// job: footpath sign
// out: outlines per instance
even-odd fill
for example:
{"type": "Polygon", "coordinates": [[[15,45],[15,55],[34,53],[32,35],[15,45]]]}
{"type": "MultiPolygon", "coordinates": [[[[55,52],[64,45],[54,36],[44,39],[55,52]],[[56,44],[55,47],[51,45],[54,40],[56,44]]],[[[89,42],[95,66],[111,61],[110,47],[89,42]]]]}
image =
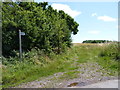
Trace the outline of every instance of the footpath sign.
{"type": "Polygon", "coordinates": [[[19,57],[21,62],[22,58],[22,48],[21,39],[21,35],[23,35],[24,37],[25,33],[23,31],[22,33],[20,29],[19,32],[19,57]]]}

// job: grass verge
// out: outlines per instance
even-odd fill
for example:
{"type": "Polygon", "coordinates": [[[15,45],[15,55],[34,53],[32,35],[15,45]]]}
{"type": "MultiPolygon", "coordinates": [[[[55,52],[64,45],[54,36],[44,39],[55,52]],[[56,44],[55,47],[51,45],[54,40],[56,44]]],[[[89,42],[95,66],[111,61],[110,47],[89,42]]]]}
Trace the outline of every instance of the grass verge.
{"type": "Polygon", "coordinates": [[[76,78],[77,76],[76,74],[72,74],[76,72],[72,72],[69,70],[73,70],[78,69],[78,65],[81,63],[90,62],[97,62],[103,67],[107,70],[111,72],[110,76],[111,75],[115,75],[116,71],[117,73],[118,65],[118,61],[113,58],[115,55],[111,57],[105,54],[104,56],[101,56],[101,54],[104,54],[107,49],[108,51],[108,46],[104,47],[105,46],[89,45],[82,46],[84,45],[80,46],[73,46],[70,50],[69,48],[66,52],[59,55],[52,54],[48,56],[43,53],[40,51],[35,49],[30,52],[27,53],[23,56],[24,58],[22,62],[18,61],[18,58],[11,58],[8,60],[4,59],[3,64],[4,64],[2,70],[3,68],[3,76],[2,78],[3,88],[15,86],[20,84],[26,82],[32,81],[38,79],[38,78],[47,76],[52,75],[55,73],[60,72],[67,72],[69,73],[65,73],[63,78],[67,78],[69,76],[72,78],[76,78]],[[103,50],[104,48],[104,52],[103,50]]]}

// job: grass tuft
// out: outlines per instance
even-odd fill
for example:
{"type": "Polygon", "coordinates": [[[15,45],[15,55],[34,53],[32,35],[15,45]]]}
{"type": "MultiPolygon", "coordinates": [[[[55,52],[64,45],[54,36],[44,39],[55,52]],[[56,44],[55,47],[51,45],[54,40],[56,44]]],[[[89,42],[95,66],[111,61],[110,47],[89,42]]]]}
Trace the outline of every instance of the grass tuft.
{"type": "Polygon", "coordinates": [[[55,73],[60,72],[66,72],[62,78],[66,78],[68,77],[75,78],[77,77],[77,73],[80,73],[74,70],[78,69],[80,63],[92,62],[96,62],[100,65],[105,69],[110,72],[111,72],[110,75],[114,75],[117,73],[118,67],[119,55],[120,55],[117,50],[118,47],[117,44],[105,45],[101,46],[97,45],[93,44],[95,45],[78,45],[74,46],[69,49],[66,50],[66,52],[62,53],[59,55],[52,53],[49,55],[44,54],[42,51],[34,49],[33,50],[23,54],[23,58],[22,61],[19,61],[18,57],[3,58],[3,62],[2,75],[3,75],[2,80],[3,87],[10,87],[18,85],[22,83],[35,80],[42,77],[46,77],[55,73]]]}

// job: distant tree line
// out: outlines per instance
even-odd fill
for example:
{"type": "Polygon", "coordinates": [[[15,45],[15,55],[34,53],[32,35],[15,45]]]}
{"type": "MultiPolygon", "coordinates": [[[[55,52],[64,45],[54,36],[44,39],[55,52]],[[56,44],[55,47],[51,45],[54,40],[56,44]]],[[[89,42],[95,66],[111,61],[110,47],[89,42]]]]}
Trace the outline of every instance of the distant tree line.
{"type": "Polygon", "coordinates": [[[21,30],[21,31],[26,33],[26,35],[24,36],[22,36],[22,44],[23,50],[27,52],[33,48],[37,48],[47,53],[54,52],[59,54],[60,53],[64,51],[66,47],[70,47],[71,45],[71,34],[77,34],[79,25],[78,23],[74,21],[75,20],[63,11],[62,10],[60,11],[55,10],[46,2],[41,3],[29,2],[4,2],[2,8],[2,50],[3,56],[14,56],[17,54],[14,52],[19,50],[19,44],[18,31],[21,30]]]}
{"type": "Polygon", "coordinates": [[[86,40],[81,43],[102,43],[111,42],[113,41],[107,40],[86,40]]]}

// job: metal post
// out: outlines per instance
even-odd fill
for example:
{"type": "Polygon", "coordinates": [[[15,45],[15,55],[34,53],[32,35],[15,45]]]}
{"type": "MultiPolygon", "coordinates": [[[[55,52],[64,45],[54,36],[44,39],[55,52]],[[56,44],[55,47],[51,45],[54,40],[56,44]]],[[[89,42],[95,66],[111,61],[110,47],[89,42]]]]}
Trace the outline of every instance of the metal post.
{"type": "Polygon", "coordinates": [[[22,58],[22,48],[21,45],[22,47],[21,42],[21,30],[19,30],[19,52],[20,62],[22,58]]]}

